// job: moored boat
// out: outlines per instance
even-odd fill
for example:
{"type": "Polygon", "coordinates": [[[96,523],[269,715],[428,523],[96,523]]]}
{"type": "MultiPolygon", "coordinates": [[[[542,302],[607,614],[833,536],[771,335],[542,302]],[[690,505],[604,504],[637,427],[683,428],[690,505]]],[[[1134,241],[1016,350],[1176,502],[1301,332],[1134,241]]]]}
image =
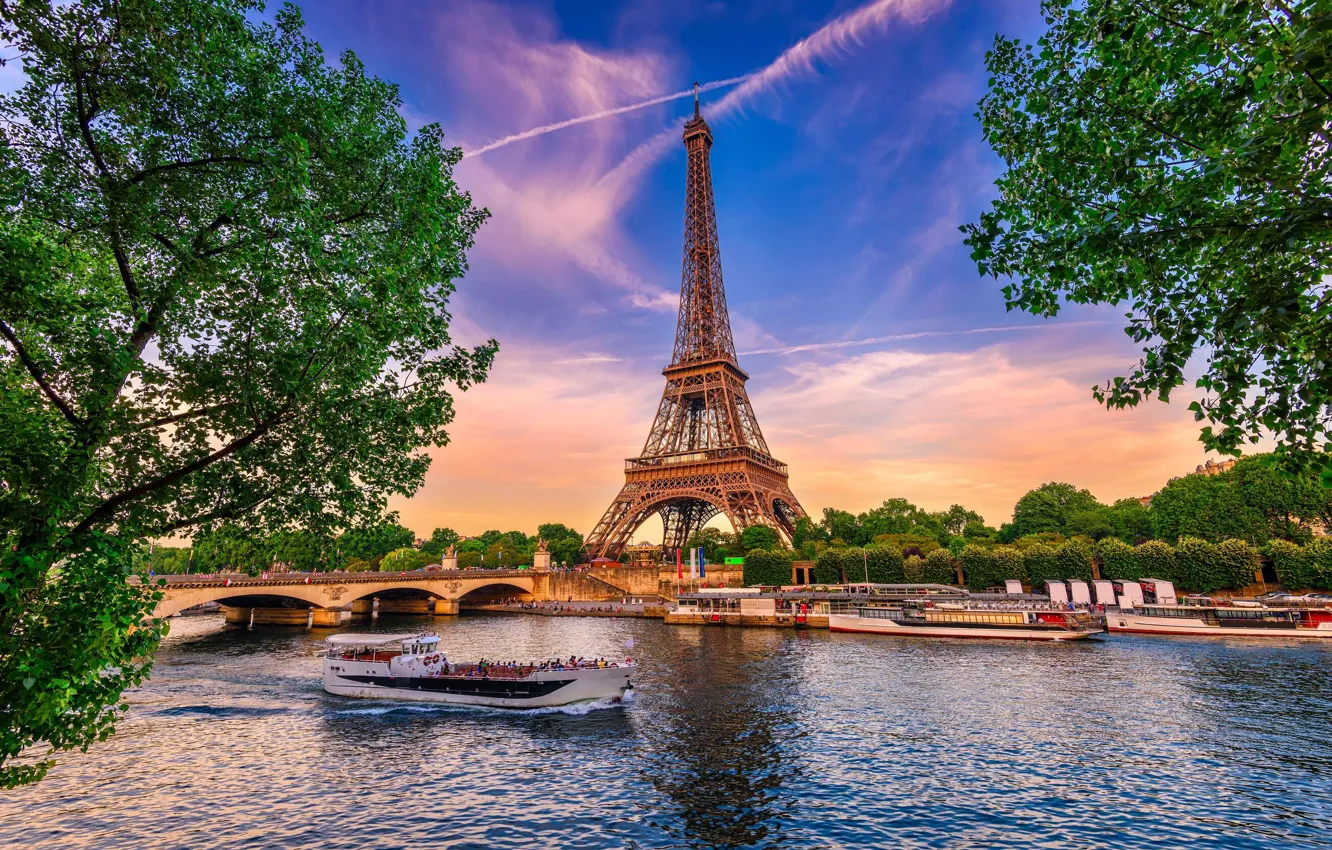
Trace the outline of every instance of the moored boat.
{"type": "Polygon", "coordinates": [[[600,700],[619,701],[632,686],[630,678],[638,666],[631,660],[586,662],[576,659],[525,664],[451,663],[440,650],[438,636],[427,634],[336,634],[326,639],[323,666],[323,687],[328,693],[344,696],[513,708],[545,707],[600,700]]]}
{"type": "Polygon", "coordinates": [[[830,614],[829,629],[835,632],[855,632],[917,637],[938,637],[1061,641],[1083,639],[1102,632],[1095,619],[1085,611],[1050,610],[1014,608],[992,609],[950,605],[926,606],[905,605],[880,607],[860,607],[849,613],[830,614]]]}
{"type": "Polygon", "coordinates": [[[1195,635],[1237,637],[1332,638],[1332,609],[1320,607],[1269,607],[1255,601],[1238,600],[1228,605],[1212,604],[1175,604],[1145,605],[1122,609],[1107,614],[1107,627],[1112,632],[1171,635],[1195,635]]]}

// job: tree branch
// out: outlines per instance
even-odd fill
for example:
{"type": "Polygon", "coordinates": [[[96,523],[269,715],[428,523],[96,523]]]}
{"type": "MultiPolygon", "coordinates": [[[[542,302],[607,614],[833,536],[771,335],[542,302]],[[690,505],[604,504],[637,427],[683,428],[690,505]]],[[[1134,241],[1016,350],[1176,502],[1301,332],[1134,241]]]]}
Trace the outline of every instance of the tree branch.
{"type": "Polygon", "coordinates": [[[142,170],[131,176],[126,182],[130,185],[135,185],[148,178],[172,171],[215,164],[232,163],[255,165],[261,165],[260,161],[238,156],[217,156],[187,161],[178,161],[142,170]]]}
{"type": "Polygon", "coordinates": [[[72,408],[54,389],[47,381],[44,370],[29,354],[9,325],[0,319],[0,335],[4,336],[34,380],[48,398],[72,425],[82,430],[86,424],[77,416],[72,408]]]}
{"type": "Polygon", "coordinates": [[[171,472],[110,497],[97,506],[70,533],[70,537],[76,537],[92,528],[96,524],[110,519],[123,505],[176,483],[197,472],[242,450],[285,421],[280,413],[274,417],[264,422],[244,436],[233,441],[215,452],[171,472]]]}
{"type": "Polygon", "coordinates": [[[234,402],[228,402],[194,409],[148,421],[135,430],[138,431],[150,428],[160,427],[205,416],[234,406],[234,402]]]}

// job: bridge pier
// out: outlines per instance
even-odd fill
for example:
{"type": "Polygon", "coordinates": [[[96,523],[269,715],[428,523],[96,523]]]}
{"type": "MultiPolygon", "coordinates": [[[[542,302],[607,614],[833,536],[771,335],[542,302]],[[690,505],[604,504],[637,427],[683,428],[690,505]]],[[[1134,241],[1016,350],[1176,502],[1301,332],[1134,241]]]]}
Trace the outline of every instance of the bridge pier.
{"type": "Polygon", "coordinates": [[[459,612],[459,604],[458,600],[438,599],[434,603],[433,614],[436,616],[456,616],[459,612]]]}
{"type": "Polygon", "coordinates": [[[404,598],[382,598],[378,598],[378,612],[381,616],[387,614],[391,615],[396,614],[424,615],[430,613],[430,605],[428,599],[404,598]]]}
{"type": "Polygon", "coordinates": [[[278,607],[274,608],[222,606],[225,622],[232,625],[258,625],[307,626],[311,625],[311,609],[278,607]]]}
{"type": "Polygon", "coordinates": [[[373,616],[374,610],[374,602],[373,598],[366,598],[352,601],[350,611],[352,618],[369,618],[373,616]]]}
{"type": "Polygon", "coordinates": [[[309,614],[309,627],[338,627],[351,618],[351,612],[336,608],[311,608],[309,614]]]}

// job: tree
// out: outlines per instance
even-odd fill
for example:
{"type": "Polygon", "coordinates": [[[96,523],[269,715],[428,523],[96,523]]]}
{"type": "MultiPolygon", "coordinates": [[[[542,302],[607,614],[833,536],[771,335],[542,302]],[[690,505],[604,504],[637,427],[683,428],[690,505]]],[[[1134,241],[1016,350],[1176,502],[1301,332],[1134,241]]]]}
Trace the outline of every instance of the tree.
{"type": "Polygon", "coordinates": [[[688,549],[703,548],[704,556],[709,563],[721,563],[727,557],[738,557],[744,555],[739,549],[738,537],[732,532],[726,532],[714,527],[704,527],[690,536],[686,543],[688,549]]]}
{"type": "Polygon", "coordinates": [[[1153,533],[1149,511],[1137,498],[1126,498],[1118,500],[1110,507],[1108,519],[1113,529],[1113,535],[1124,542],[1135,544],[1150,539],[1153,533]]]}
{"type": "Polygon", "coordinates": [[[334,543],[328,536],[306,531],[283,530],[271,535],[265,542],[271,564],[284,566],[293,571],[307,572],[329,567],[334,543]]]}
{"type": "Polygon", "coordinates": [[[17,0],[0,6],[0,39],[21,62],[27,80],[17,92],[0,96],[0,348],[0,576],[0,784],[36,781],[51,762],[15,767],[12,758],[29,746],[83,747],[110,734],[123,688],[143,679],[158,628],[142,625],[153,604],[153,588],[127,585],[124,576],[137,542],[233,523],[260,534],[288,527],[324,531],[378,517],[389,494],[410,494],[420,485],[431,460],[422,447],[443,445],[453,413],[451,391],[484,379],[497,345],[460,349],[450,339],[447,301],[484,216],[451,179],[462,151],[446,148],[437,125],[409,135],[395,86],[369,76],[351,52],[330,67],[291,6],[263,23],[255,0],[84,0],[55,4],[17,0]]]}
{"type": "Polygon", "coordinates": [[[409,547],[402,547],[384,555],[379,565],[379,571],[389,572],[412,571],[421,569],[429,564],[436,563],[434,557],[428,553],[409,547]]]}
{"type": "Polygon", "coordinates": [[[826,539],[830,540],[839,539],[848,545],[860,545],[869,541],[870,537],[865,532],[856,516],[849,512],[825,507],[821,524],[826,539]]]}
{"type": "Polygon", "coordinates": [[[1327,221],[1332,214],[1332,7],[1324,3],[1143,3],[1138,0],[1044,0],[1048,29],[1036,49],[999,36],[987,57],[992,83],[978,111],[986,138],[1008,167],[991,210],[963,229],[981,273],[1013,279],[1002,289],[1009,307],[1052,318],[1064,302],[1129,306],[1128,334],[1145,349],[1134,372],[1093,390],[1096,399],[1113,408],[1133,407],[1154,394],[1164,402],[1184,381],[1184,367],[1196,352],[1205,358],[1201,401],[1191,404],[1207,449],[1237,455],[1241,446],[1271,432],[1289,469],[1308,463],[1326,470],[1331,386],[1324,363],[1332,362],[1332,294],[1324,282],[1332,257],[1327,221]]]}
{"type": "Polygon", "coordinates": [[[783,550],[772,550],[754,549],[746,553],[743,568],[743,581],[746,586],[782,586],[791,584],[792,574],[792,558],[790,552],[783,550]]]}
{"type": "Polygon", "coordinates": [[[743,552],[748,553],[751,549],[772,550],[782,548],[781,540],[776,531],[766,526],[756,525],[744,529],[740,536],[740,546],[743,552]]]}
{"type": "Polygon", "coordinates": [[[928,515],[936,520],[943,529],[951,535],[964,535],[967,526],[974,523],[984,526],[984,518],[974,511],[969,510],[958,504],[953,504],[945,511],[932,512],[928,515]]]}
{"type": "Polygon", "coordinates": [[[379,521],[347,531],[337,539],[335,546],[342,559],[356,558],[377,564],[387,554],[397,549],[411,546],[415,540],[415,533],[398,523],[396,513],[392,513],[379,521]]]}
{"type": "Polygon", "coordinates": [[[437,558],[441,556],[452,546],[460,540],[460,536],[452,528],[435,528],[431,536],[421,547],[421,551],[437,558]]]}
{"type": "Polygon", "coordinates": [[[1069,533],[1068,526],[1071,519],[1075,514],[1094,510],[1102,506],[1089,491],[1076,489],[1072,484],[1052,482],[1026,493],[1015,505],[1012,525],[1015,537],[1045,532],[1069,533]]]}

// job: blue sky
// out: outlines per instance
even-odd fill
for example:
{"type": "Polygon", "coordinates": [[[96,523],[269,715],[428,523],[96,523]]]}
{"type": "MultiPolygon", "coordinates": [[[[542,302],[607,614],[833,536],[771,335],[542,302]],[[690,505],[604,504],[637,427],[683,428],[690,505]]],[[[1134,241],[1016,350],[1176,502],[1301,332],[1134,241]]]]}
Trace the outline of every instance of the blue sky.
{"type": "MultiPolygon", "coordinates": [[[[987,83],[983,57],[997,32],[1032,40],[1044,29],[1037,3],[904,0],[857,2],[436,3],[326,1],[304,7],[309,32],[332,54],[352,48],[374,73],[399,83],[409,124],[440,121],[449,139],[471,151],[511,134],[759,71],[764,83],[707,92],[702,101],[716,138],[712,161],[725,279],[741,364],[751,375],[750,392],[773,453],[791,464],[792,487],[810,514],[834,506],[860,511],[899,495],[934,510],[959,501],[1000,524],[1022,492],[1049,480],[1069,480],[1106,500],[1147,494],[1204,460],[1183,392],[1171,404],[1107,413],[1091,400],[1091,385],[1128,370],[1138,357],[1116,308],[1075,308],[1050,321],[1005,311],[998,283],[978,276],[957,228],[985,209],[1002,166],[985,145],[974,111],[987,83]]],[[[392,504],[419,533],[444,524],[468,534],[561,521],[587,532],[622,483],[622,459],[639,453],[659,396],[673,336],[680,267],[684,156],[678,133],[693,104],[686,98],[548,133],[464,159],[455,176],[494,217],[484,226],[455,302],[459,339],[499,338],[502,350],[491,380],[460,399],[453,444],[439,452],[424,490],[392,504]]]]}
{"type": "MultiPolygon", "coordinates": [[[[680,92],[693,83],[756,75],[702,97],[715,137],[712,162],[724,272],[735,337],[760,422],[774,455],[790,464],[792,489],[811,515],[830,505],[858,512],[899,496],[932,510],[961,502],[999,525],[1023,491],[1055,479],[1089,488],[1102,500],[1145,495],[1205,460],[1183,391],[1169,404],[1109,413],[1091,399],[1092,385],[1130,370],[1140,354],[1123,333],[1123,309],[1076,307],[1049,321],[1005,311],[999,283],[978,276],[957,228],[985,210],[1003,166],[986,147],[974,112],[987,84],[983,56],[998,32],[1032,41],[1043,30],[1037,0],[742,0],[714,2],[651,0],[643,3],[321,0],[302,4],[308,31],[332,57],[353,49],[372,73],[399,84],[409,126],[439,121],[449,140],[471,151],[516,133],[680,92]]],[[[452,307],[460,342],[498,338],[502,349],[489,381],[459,398],[451,445],[438,450],[424,489],[390,504],[419,535],[447,525],[467,535],[558,520],[588,532],[622,483],[622,458],[638,455],[658,401],[673,338],[682,242],[684,151],[678,134],[693,105],[685,98],[558,130],[464,158],[454,176],[493,215],[480,234],[452,307]]],[[[0,69],[0,89],[18,85],[20,70],[0,69]]]]}

